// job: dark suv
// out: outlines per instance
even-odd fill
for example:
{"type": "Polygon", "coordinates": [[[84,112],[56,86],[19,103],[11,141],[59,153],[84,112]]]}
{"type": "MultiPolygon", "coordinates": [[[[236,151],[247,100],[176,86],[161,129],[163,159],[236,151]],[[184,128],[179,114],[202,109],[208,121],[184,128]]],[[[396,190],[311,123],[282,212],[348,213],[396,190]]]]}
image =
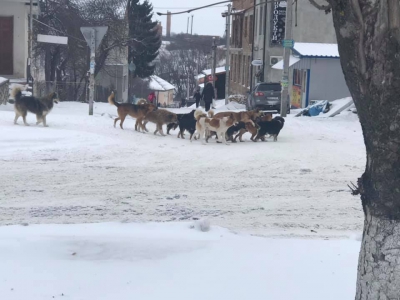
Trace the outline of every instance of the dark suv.
{"type": "MultiPolygon", "coordinates": [[[[254,87],[253,91],[249,94],[246,106],[248,110],[252,110],[258,108],[262,110],[275,110],[280,114],[281,106],[281,83],[259,83],[254,87]]],[[[288,94],[287,101],[287,113],[290,114],[290,98],[288,94]]]]}

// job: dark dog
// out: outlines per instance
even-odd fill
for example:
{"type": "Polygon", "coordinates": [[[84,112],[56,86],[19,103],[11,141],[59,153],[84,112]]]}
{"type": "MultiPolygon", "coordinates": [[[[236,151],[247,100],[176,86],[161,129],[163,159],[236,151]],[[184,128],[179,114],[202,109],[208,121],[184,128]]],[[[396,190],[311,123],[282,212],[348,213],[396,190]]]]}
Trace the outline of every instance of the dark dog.
{"type": "Polygon", "coordinates": [[[169,124],[167,127],[167,131],[168,135],[171,129],[176,129],[179,125],[179,129],[178,138],[180,137],[180,138],[184,139],[184,132],[185,130],[189,132],[190,134],[190,139],[192,139],[192,137],[196,130],[196,120],[194,117],[195,110],[192,110],[190,113],[186,114],[178,114],[178,122],[176,123],[169,124]]]}
{"type": "Polygon", "coordinates": [[[276,142],[279,134],[282,129],[284,125],[285,121],[282,117],[276,117],[270,121],[262,121],[258,123],[259,127],[260,127],[257,135],[252,141],[256,142],[260,139],[265,142],[265,135],[268,134],[274,137],[274,142],[276,142]]]}
{"type": "MultiPolygon", "coordinates": [[[[225,136],[226,140],[235,143],[237,138],[238,136],[239,138],[239,139],[242,143],[242,136],[246,131],[246,123],[244,122],[238,122],[238,123],[228,128],[228,129],[225,136]],[[236,135],[235,138],[232,136],[236,135]]],[[[211,131],[207,137],[206,140],[207,143],[209,139],[210,138],[214,136],[218,139],[216,132],[212,131],[211,131]]],[[[219,141],[217,141],[217,143],[222,143],[219,141]]]]}
{"type": "Polygon", "coordinates": [[[20,87],[14,87],[12,91],[12,96],[14,97],[15,101],[14,107],[15,111],[15,117],[14,124],[17,124],[18,117],[22,116],[24,124],[29,127],[29,125],[26,121],[27,111],[36,114],[37,121],[37,125],[43,122],[43,126],[47,127],[46,118],[47,114],[49,114],[53,107],[54,103],[58,103],[58,98],[57,93],[53,92],[45,97],[39,98],[31,96],[23,96],[22,91],[20,87]]]}

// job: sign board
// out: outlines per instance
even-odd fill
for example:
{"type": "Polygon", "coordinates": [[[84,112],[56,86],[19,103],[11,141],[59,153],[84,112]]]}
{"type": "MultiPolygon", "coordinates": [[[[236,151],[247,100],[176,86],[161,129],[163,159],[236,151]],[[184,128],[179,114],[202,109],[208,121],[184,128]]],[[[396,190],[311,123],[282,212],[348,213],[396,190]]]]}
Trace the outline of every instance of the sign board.
{"type": "Polygon", "coordinates": [[[108,27],[106,26],[100,26],[98,27],[82,27],[80,28],[83,35],[86,41],[89,46],[91,45],[91,32],[94,28],[95,32],[95,48],[96,50],[99,46],[102,40],[108,29],[108,27]]]}
{"type": "Polygon", "coordinates": [[[285,88],[289,86],[288,81],[281,81],[281,86],[285,88]]]}
{"type": "Polygon", "coordinates": [[[58,44],[62,44],[67,45],[68,43],[68,37],[59,36],[47,35],[38,34],[37,36],[37,40],[38,42],[47,43],[58,44]]]}
{"type": "Polygon", "coordinates": [[[263,61],[259,59],[255,59],[257,60],[253,60],[251,64],[254,66],[263,66],[263,61]]]}
{"type": "Polygon", "coordinates": [[[294,40],[286,40],[286,39],[282,41],[282,44],[284,48],[289,48],[293,49],[294,48],[294,44],[295,44],[294,40]]]}
{"type": "Polygon", "coordinates": [[[271,38],[270,42],[271,46],[280,46],[285,36],[286,11],[287,1],[272,1],[272,13],[271,30],[270,34],[271,38]]]}

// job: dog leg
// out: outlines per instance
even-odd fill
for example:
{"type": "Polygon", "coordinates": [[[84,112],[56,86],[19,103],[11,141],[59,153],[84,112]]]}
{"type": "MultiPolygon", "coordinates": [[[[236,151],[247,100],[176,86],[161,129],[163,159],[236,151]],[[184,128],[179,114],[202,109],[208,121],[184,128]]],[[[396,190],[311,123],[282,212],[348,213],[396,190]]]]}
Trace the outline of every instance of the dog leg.
{"type": "Polygon", "coordinates": [[[159,131],[162,136],[166,136],[166,134],[164,134],[162,124],[159,124],[159,131]]]}
{"type": "Polygon", "coordinates": [[[43,116],[42,121],[43,119],[43,125],[44,127],[48,127],[47,123],[46,122],[46,116],[43,116]]]}
{"type": "Polygon", "coordinates": [[[26,125],[24,126],[31,126],[27,123],[26,118],[26,114],[22,116],[24,124],[26,125]]]}
{"type": "Polygon", "coordinates": [[[221,134],[222,143],[224,143],[226,145],[230,145],[226,139],[225,136],[225,132],[221,132],[220,134],[221,134]]]}
{"type": "Polygon", "coordinates": [[[123,126],[124,121],[126,117],[127,116],[123,116],[119,119],[121,120],[120,123],[120,128],[123,129],[124,129],[123,126]]]}
{"type": "Polygon", "coordinates": [[[41,119],[37,114],[36,116],[37,120],[36,125],[40,125],[38,124],[42,123],[43,119],[43,116],[41,119]]]}
{"type": "Polygon", "coordinates": [[[119,116],[118,119],[117,117],[114,121],[114,129],[116,126],[116,124],[118,120],[120,120],[119,116]]]}
{"type": "Polygon", "coordinates": [[[274,142],[277,142],[277,139],[278,135],[274,135],[274,142]]]}
{"type": "Polygon", "coordinates": [[[14,121],[15,126],[16,125],[18,125],[17,120],[19,119],[20,115],[16,113],[14,121]]]}

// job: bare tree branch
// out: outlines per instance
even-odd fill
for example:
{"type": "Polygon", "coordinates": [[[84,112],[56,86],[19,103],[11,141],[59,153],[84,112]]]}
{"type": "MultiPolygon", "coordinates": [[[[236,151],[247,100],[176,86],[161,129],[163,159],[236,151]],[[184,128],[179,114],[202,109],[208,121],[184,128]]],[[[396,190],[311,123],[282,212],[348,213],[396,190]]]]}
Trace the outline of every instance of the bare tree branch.
{"type": "Polygon", "coordinates": [[[314,0],[309,0],[309,1],[311,4],[312,5],[318,9],[321,10],[325,11],[326,15],[327,14],[331,12],[331,6],[330,4],[324,5],[319,4],[314,0]]]}

